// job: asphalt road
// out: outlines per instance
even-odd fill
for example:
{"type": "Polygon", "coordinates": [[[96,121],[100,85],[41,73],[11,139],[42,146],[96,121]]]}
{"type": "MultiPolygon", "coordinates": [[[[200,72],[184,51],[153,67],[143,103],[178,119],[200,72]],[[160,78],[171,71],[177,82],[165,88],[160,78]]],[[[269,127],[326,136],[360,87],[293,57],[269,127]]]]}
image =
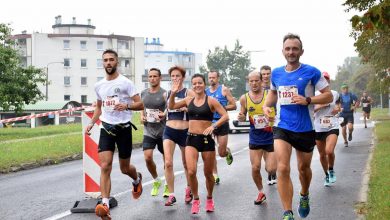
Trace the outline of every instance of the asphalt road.
{"type": "MultiPolygon", "coordinates": [[[[144,175],[144,193],[139,200],[133,200],[131,194],[131,184],[130,179],[120,173],[117,160],[115,160],[112,176],[112,193],[118,201],[119,205],[110,211],[114,219],[280,219],[283,212],[276,187],[265,185],[264,189],[267,197],[267,202],[260,206],[254,206],[253,201],[257,195],[257,191],[251,177],[251,169],[247,145],[248,141],[248,133],[230,135],[229,145],[234,153],[234,163],[229,167],[224,159],[218,160],[218,164],[221,180],[221,184],[215,187],[214,196],[216,211],[210,214],[204,211],[206,192],[201,162],[198,171],[201,212],[197,215],[190,215],[191,205],[184,204],[184,189],[186,185],[178,149],[175,154],[174,169],[177,173],[175,183],[175,192],[178,203],[172,207],[165,207],[162,196],[150,197],[151,183],[151,177],[144,164],[142,149],[133,150],[132,162],[144,175]]],[[[83,199],[82,174],[82,161],[75,161],[57,165],[51,166],[10,174],[0,175],[0,213],[3,219],[97,219],[94,214],[71,214],[69,210],[76,200],[83,199]]],[[[372,142],[372,131],[373,123],[369,123],[369,128],[364,129],[358,117],[356,119],[354,138],[349,147],[345,148],[340,136],[336,150],[336,162],[335,169],[338,181],[331,187],[323,187],[323,173],[319,160],[318,153],[315,149],[312,165],[313,177],[310,190],[312,211],[307,219],[357,219],[353,208],[360,196],[363,175],[372,142]]],[[[300,189],[295,156],[291,161],[291,176],[294,186],[293,210],[297,209],[298,201],[298,194],[300,189]]],[[[155,154],[160,176],[164,173],[161,166],[162,161],[161,157],[156,150],[155,154]]],[[[266,178],[266,173],[262,169],[262,175],[266,178]]],[[[299,219],[296,211],[295,216],[299,219]]]]}

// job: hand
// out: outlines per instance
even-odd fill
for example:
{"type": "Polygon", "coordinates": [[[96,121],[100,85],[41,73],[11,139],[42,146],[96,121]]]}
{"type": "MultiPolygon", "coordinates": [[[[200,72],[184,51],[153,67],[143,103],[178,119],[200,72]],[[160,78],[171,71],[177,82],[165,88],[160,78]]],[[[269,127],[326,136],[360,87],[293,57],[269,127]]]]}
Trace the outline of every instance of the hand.
{"type": "Polygon", "coordinates": [[[159,110],[158,116],[160,121],[164,119],[165,117],[165,116],[164,112],[160,111],[159,110]]]}
{"type": "Polygon", "coordinates": [[[172,82],[171,93],[176,94],[178,92],[181,85],[181,80],[173,80],[172,82]]]}
{"type": "Polygon", "coordinates": [[[298,104],[301,105],[308,105],[308,103],[306,101],[306,97],[300,96],[302,95],[295,95],[297,94],[293,95],[292,99],[292,103],[298,104]]]}
{"type": "Polygon", "coordinates": [[[127,110],[128,106],[127,107],[127,103],[119,103],[114,106],[114,110],[118,111],[122,111],[127,110]]]}
{"type": "Polygon", "coordinates": [[[246,115],[240,112],[237,117],[238,121],[242,122],[246,120],[246,115]]]}
{"type": "Polygon", "coordinates": [[[140,123],[143,124],[146,122],[146,117],[145,116],[141,116],[140,119],[140,123]]]}
{"type": "Polygon", "coordinates": [[[207,135],[205,136],[212,134],[214,129],[214,127],[212,126],[210,126],[204,130],[203,135],[207,135]]]}
{"type": "Polygon", "coordinates": [[[267,119],[271,122],[271,118],[273,122],[273,117],[271,117],[271,114],[273,110],[271,110],[273,109],[269,107],[264,105],[263,108],[263,113],[267,119]]]}
{"type": "Polygon", "coordinates": [[[183,112],[187,112],[188,111],[187,107],[183,107],[179,109],[179,110],[183,112]]]}
{"type": "Polygon", "coordinates": [[[85,130],[85,134],[87,135],[91,135],[90,131],[93,127],[95,125],[91,123],[89,124],[88,124],[85,130]]]}

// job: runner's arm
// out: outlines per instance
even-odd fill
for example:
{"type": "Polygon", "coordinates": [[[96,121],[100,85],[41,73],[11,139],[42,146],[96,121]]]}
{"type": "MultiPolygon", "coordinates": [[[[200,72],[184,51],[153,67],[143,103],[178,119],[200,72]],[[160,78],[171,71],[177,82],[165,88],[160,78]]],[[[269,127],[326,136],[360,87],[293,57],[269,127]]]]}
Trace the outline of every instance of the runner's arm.
{"type": "Polygon", "coordinates": [[[203,133],[204,135],[208,135],[212,134],[213,130],[219,127],[225,123],[229,120],[229,117],[226,110],[223,107],[218,101],[211,97],[209,97],[209,104],[211,107],[211,109],[218,113],[221,117],[219,120],[214,123],[209,127],[205,129],[203,133]]]}
{"type": "Polygon", "coordinates": [[[234,97],[232,95],[230,89],[224,86],[223,87],[223,92],[225,93],[225,97],[226,97],[228,102],[226,106],[224,107],[226,110],[227,111],[236,110],[237,108],[234,97]]]}
{"type": "Polygon", "coordinates": [[[246,101],[245,94],[240,97],[240,104],[241,106],[240,111],[237,118],[240,121],[245,121],[247,112],[246,101]]]}
{"type": "Polygon", "coordinates": [[[127,109],[130,110],[143,110],[144,108],[143,102],[142,101],[139,95],[140,94],[137,94],[131,97],[131,98],[133,102],[133,103],[127,105],[127,109]]]}
{"type": "Polygon", "coordinates": [[[95,107],[93,116],[90,123],[87,126],[85,130],[85,133],[88,135],[90,135],[90,131],[96,122],[97,121],[98,121],[100,116],[102,112],[101,108],[102,104],[102,101],[101,100],[97,100],[96,105],[95,107]]]}

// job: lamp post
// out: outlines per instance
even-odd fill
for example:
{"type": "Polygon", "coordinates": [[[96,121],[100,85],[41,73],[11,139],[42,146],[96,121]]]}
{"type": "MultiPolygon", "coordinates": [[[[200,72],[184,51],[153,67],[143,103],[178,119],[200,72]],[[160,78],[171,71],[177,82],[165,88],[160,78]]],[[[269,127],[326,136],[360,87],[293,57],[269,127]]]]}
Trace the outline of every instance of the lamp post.
{"type": "Polygon", "coordinates": [[[64,64],[64,62],[49,62],[46,66],[46,94],[45,92],[46,101],[48,101],[48,81],[49,69],[49,65],[54,64],[60,64],[58,63],[64,64]]]}

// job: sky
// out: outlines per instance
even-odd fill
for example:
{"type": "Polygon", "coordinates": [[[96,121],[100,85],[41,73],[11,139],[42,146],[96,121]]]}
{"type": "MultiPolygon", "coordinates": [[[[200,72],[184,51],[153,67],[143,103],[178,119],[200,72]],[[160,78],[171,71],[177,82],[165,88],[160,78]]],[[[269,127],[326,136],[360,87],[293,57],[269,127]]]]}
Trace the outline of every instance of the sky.
{"type": "Polygon", "coordinates": [[[88,0],[44,1],[19,0],[2,2],[0,17],[0,23],[10,23],[14,30],[13,34],[18,34],[25,30],[29,33],[37,31],[43,33],[52,33],[52,26],[57,15],[61,15],[63,24],[72,22],[72,17],[76,17],[77,24],[87,24],[87,19],[92,19],[92,25],[96,26],[95,34],[114,34],[148,38],[159,37],[166,50],[189,51],[202,54],[204,64],[209,50],[213,50],[216,46],[223,47],[227,45],[229,49],[233,49],[236,40],[239,40],[244,50],[262,52],[251,52],[252,66],[258,69],[264,64],[272,67],[285,66],[286,62],[282,54],[282,41],[284,34],[293,33],[300,35],[303,45],[304,52],[300,62],[315,66],[322,71],[327,71],[334,78],[337,71],[337,66],[343,65],[345,57],[356,56],[353,38],[349,37],[351,26],[349,20],[353,14],[345,12],[342,0],[296,0],[292,1],[282,0],[242,0],[238,1],[224,0],[147,0],[127,0],[95,1],[88,0]]]}

